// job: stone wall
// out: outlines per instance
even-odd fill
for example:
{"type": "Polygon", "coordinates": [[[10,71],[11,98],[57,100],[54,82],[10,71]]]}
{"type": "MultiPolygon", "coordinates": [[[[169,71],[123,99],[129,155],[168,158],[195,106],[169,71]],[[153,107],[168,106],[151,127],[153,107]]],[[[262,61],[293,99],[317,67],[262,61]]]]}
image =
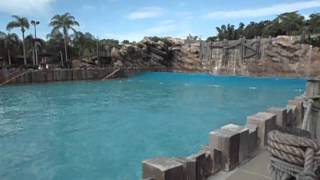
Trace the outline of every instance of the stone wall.
{"type": "MultiPolygon", "coordinates": [[[[27,70],[23,69],[4,69],[0,70],[0,86],[6,81],[10,80],[7,84],[30,83],[39,83],[61,81],[69,81],[92,80],[101,80],[105,77],[110,74],[118,68],[85,68],[63,69],[51,69],[35,70],[31,69],[27,70]]],[[[147,68],[139,67],[134,67],[122,68],[111,77],[109,78],[123,78],[127,77],[132,76],[137,73],[148,71],[154,71],[152,72],[163,71],[168,72],[172,69],[161,66],[155,67],[145,67],[147,68]]]]}
{"type": "Polygon", "coordinates": [[[260,112],[247,117],[247,122],[244,126],[233,124],[229,124],[210,132],[208,145],[206,145],[196,153],[187,157],[157,157],[142,161],[142,179],[149,180],[205,180],[209,177],[220,171],[231,171],[243,163],[254,157],[256,154],[258,149],[265,149],[267,144],[267,135],[272,130],[282,128],[294,127],[302,123],[304,110],[302,98],[297,98],[289,101],[287,106],[282,108],[276,107],[270,108],[264,112],[260,112]]]}
{"type": "MultiPolygon", "coordinates": [[[[27,83],[42,83],[46,82],[63,81],[67,81],[88,80],[97,80],[101,79],[110,73],[115,69],[112,68],[93,68],[89,69],[58,69],[36,70],[28,70],[20,71],[21,75],[19,75],[12,79],[8,84],[27,83]]],[[[2,79],[0,82],[3,82],[11,78],[8,74],[10,73],[10,72],[6,70],[2,71],[0,71],[2,79]]],[[[124,76],[122,71],[122,75],[119,72],[118,76],[124,76]]]]}

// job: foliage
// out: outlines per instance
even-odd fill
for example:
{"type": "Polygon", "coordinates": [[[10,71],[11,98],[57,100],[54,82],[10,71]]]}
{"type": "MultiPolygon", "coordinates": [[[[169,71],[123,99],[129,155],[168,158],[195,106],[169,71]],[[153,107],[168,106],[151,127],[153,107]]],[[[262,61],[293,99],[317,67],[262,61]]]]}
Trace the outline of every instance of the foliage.
{"type": "Polygon", "coordinates": [[[86,51],[87,56],[94,53],[96,51],[96,47],[97,41],[94,36],[90,33],[89,32],[83,33],[79,31],[76,31],[73,37],[73,50],[78,53],[79,57],[84,56],[84,51],[86,51]]]}
{"type": "Polygon", "coordinates": [[[52,32],[53,34],[62,31],[64,42],[65,61],[65,64],[66,62],[67,66],[70,66],[71,63],[68,60],[68,54],[69,36],[69,32],[70,30],[74,32],[76,32],[75,26],[80,26],[78,22],[76,21],[74,15],[73,17],[70,13],[66,13],[62,15],[56,15],[53,17],[52,18],[50,24],[48,25],[53,27],[52,32]]]}
{"type": "Polygon", "coordinates": [[[200,40],[201,39],[197,36],[194,36],[190,34],[187,36],[187,40],[194,41],[200,40]]]}
{"type": "Polygon", "coordinates": [[[155,42],[156,42],[160,41],[165,43],[167,45],[171,45],[171,43],[168,38],[169,37],[165,37],[151,36],[153,37],[148,37],[149,39],[155,42]]]}
{"type": "Polygon", "coordinates": [[[123,44],[130,44],[130,41],[128,40],[124,40],[120,43],[123,44]]]}
{"type": "Polygon", "coordinates": [[[101,39],[103,40],[99,40],[99,45],[103,47],[106,46],[115,47],[120,48],[120,45],[118,40],[112,39],[101,39]]]}
{"type": "Polygon", "coordinates": [[[20,28],[22,35],[23,54],[24,59],[24,63],[26,66],[27,62],[26,54],[25,41],[25,32],[30,26],[28,19],[26,17],[22,17],[15,15],[14,15],[11,17],[15,20],[10,21],[7,25],[6,29],[9,31],[15,28],[20,28]]]}
{"type": "Polygon", "coordinates": [[[208,37],[206,41],[216,41],[218,39],[217,36],[212,36],[208,37]]]}
{"type": "Polygon", "coordinates": [[[308,32],[310,32],[312,34],[320,33],[320,13],[315,13],[317,14],[312,14],[308,17],[311,18],[307,20],[306,24],[308,28],[307,27],[308,32]]]}
{"type": "Polygon", "coordinates": [[[229,24],[225,25],[221,25],[220,27],[215,27],[218,33],[216,37],[210,37],[210,39],[215,40],[221,40],[225,39],[230,40],[235,40],[244,37],[248,39],[251,39],[259,36],[264,37],[270,37],[268,36],[275,37],[281,35],[299,35],[303,33],[307,28],[309,33],[320,33],[320,17],[319,13],[310,15],[310,19],[305,21],[304,16],[299,14],[295,11],[296,12],[290,12],[281,14],[274,19],[275,20],[270,21],[250,22],[247,26],[241,22],[237,28],[233,25],[229,24]]]}

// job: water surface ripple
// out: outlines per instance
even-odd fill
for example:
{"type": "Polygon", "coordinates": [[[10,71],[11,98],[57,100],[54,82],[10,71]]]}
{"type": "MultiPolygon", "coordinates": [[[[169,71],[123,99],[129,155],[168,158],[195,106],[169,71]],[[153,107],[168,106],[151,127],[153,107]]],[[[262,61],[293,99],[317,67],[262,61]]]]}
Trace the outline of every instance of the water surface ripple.
{"type": "Polygon", "coordinates": [[[66,82],[59,83],[7,86],[0,89],[0,179],[7,180],[94,180],[130,180],[139,179],[141,175],[141,160],[156,156],[186,156],[197,151],[201,145],[207,143],[208,131],[230,122],[244,124],[246,116],[256,112],[265,110],[268,106],[286,106],[287,100],[302,93],[305,84],[304,80],[265,78],[214,76],[199,74],[158,73],[144,73],[128,79],[100,81],[66,82]]]}

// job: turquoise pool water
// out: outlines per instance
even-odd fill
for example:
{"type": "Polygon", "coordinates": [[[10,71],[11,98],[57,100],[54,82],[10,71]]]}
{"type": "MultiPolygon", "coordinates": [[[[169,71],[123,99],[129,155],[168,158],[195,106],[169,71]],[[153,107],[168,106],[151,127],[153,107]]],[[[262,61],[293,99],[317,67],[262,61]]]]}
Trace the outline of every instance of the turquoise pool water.
{"type": "Polygon", "coordinates": [[[288,79],[212,76],[200,74],[154,73],[144,73],[128,79],[103,81],[70,82],[16,86],[7,86],[0,89],[0,180],[7,180],[83,180],[134,180],[140,178],[141,170],[141,160],[156,156],[186,156],[198,151],[201,145],[207,143],[209,131],[230,122],[244,124],[246,116],[256,112],[265,110],[268,106],[285,106],[288,100],[303,92],[305,81],[288,79]]]}

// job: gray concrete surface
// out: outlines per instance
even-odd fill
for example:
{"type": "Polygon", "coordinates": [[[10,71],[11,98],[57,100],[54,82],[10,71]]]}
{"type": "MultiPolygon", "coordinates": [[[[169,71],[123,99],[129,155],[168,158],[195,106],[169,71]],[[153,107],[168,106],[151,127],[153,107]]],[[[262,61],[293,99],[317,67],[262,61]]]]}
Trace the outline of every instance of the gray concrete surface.
{"type": "Polygon", "coordinates": [[[269,154],[266,150],[261,150],[256,157],[244,163],[240,166],[234,170],[230,172],[226,172],[222,171],[211,177],[207,179],[210,180],[271,180],[268,169],[269,161],[269,154]]]}

